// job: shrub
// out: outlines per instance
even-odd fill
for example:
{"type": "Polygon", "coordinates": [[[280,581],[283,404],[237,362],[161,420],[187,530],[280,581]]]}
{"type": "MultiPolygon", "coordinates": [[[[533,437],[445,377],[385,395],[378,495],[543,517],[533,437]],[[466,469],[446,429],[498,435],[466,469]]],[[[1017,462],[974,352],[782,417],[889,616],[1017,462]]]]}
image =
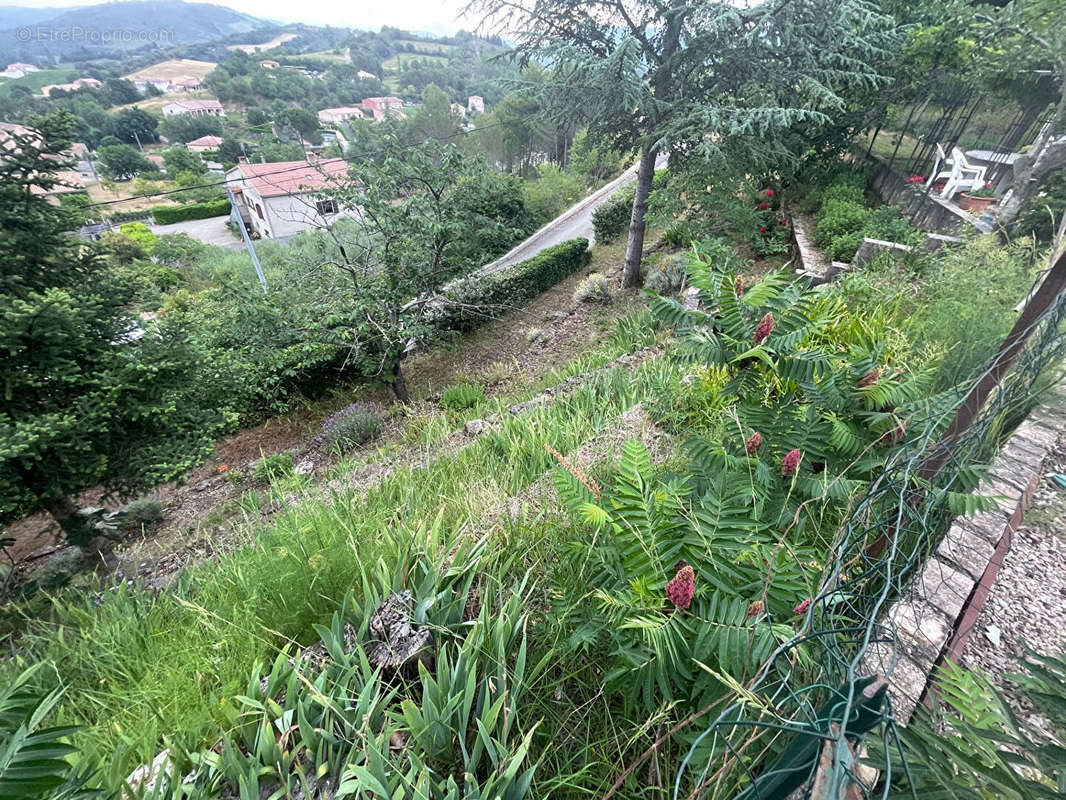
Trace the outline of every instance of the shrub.
{"type": "Polygon", "coordinates": [[[596,242],[606,244],[618,238],[626,232],[630,224],[635,193],[635,187],[632,183],[616,192],[593,212],[593,227],[596,242]]]}
{"type": "Polygon", "coordinates": [[[675,248],[684,248],[689,246],[691,242],[695,237],[691,223],[684,220],[677,220],[665,230],[663,237],[663,241],[668,247],[675,248]]]}
{"type": "Polygon", "coordinates": [[[645,283],[646,288],[659,294],[673,294],[681,291],[685,284],[687,277],[683,256],[677,255],[671,255],[661,258],[648,274],[645,283]]]}
{"type": "Polygon", "coordinates": [[[379,436],[382,429],[382,421],[379,407],[372,403],[356,402],[333,414],[324,422],[322,438],[331,446],[343,452],[357,447],[379,436]]]}
{"type": "Polygon", "coordinates": [[[265,455],[256,462],[253,468],[253,477],[258,480],[269,480],[290,475],[294,470],[294,461],[292,453],[288,451],[284,451],[276,453],[265,455]]]}
{"type": "Polygon", "coordinates": [[[532,258],[486,276],[474,276],[458,282],[447,292],[448,304],[435,310],[433,321],[440,330],[469,331],[479,326],[492,316],[493,312],[515,308],[550,288],[589,262],[588,239],[580,238],[561,243],[545,249],[532,258]]]}
{"type": "Polygon", "coordinates": [[[535,343],[542,340],[546,340],[548,338],[546,333],[541,328],[531,328],[527,333],[527,342],[531,343],[535,343]]]}
{"type": "Polygon", "coordinates": [[[124,516],[123,522],[125,530],[134,533],[157,526],[165,518],[164,505],[160,500],[149,497],[141,497],[127,504],[123,510],[124,516]]]}
{"type": "Polygon", "coordinates": [[[162,225],[185,221],[209,218],[229,214],[231,207],[228,199],[220,199],[206,202],[189,204],[178,206],[155,206],[151,208],[150,212],[156,223],[162,225]]]}
{"type": "Polygon", "coordinates": [[[836,236],[825,249],[825,255],[827,259],[839,261],[850,262],[861,245],[864,238],[864,234],[861,230],[857,232],[844,234],[836,236]]]}
{"type": "Polygon", "coordinates": [[[573,299],[577,302],[600,303],[609,303],[612,297],[608,281],[602,273],[594,272],[589,275],[578,285],[573,294],[573,299]]]}
{"type": "Polygon", "coordinates": [[[446,388],[442,395],[441,404],[445,409],[458,410],[473,408],[486,398],[482,387],[469,384],[459,384],[446,388]]]}
{"type": "Polygon", "coordinates": [[[860,232],[871,218],[872,212],[859,201],[832,198],[826,200],[822,205],[817,217],[817,225],[814,237],[815,243],[822,248],[828,247],[835,238],[860,232]]]}

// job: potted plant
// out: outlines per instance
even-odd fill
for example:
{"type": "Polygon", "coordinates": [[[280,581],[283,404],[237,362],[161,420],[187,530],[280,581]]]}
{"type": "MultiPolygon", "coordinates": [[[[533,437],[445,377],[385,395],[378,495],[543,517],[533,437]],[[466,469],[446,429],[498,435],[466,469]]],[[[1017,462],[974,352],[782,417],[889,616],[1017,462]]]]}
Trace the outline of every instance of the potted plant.
{"type": "Polygon", "coordinates": [[[995,192],[991,183],[986,183],[982,189],[968,193],[961,193],[958,197],[957,202],[960,208],[975,214],[979,214],[985,211],[995,200],[995,192]]]}

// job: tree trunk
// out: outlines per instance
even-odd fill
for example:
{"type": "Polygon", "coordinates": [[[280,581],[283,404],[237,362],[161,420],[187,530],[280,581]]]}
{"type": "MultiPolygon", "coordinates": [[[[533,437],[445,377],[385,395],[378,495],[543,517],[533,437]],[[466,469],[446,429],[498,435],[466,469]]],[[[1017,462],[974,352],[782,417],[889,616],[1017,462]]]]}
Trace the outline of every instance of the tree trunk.
{"type": "Polygon", "coordinates": [[[656,153],[646,144],[642,149],[636,182],[636,188],[631,218],[631,222],[623,276],[623,288],[636,288],[641,286],[643,282],[641,266],[646,225],[646,215],[655,167],[656,153]]]}
{"type": "Polygon", "coordinates": [[[1038,190],[1044,179],[1052,172],[1066,166],[1066,134],[1055,137],[1049,136],[1040,143],[1040,149],[1018,157],[1014,164],[1012,186],[1003,199],[998,220],[1002,224],[1006,225],[1012,223],[1031,198],[1038,190]]]}
{"type": "Polygon", "coordinates": [[[406,384],[405,378],[402,371],[400,358],[393,363],[392,374],[393,379],[391,385],[394,393],[396,397],[402,404],[410,404],[410,396],[406,384]]]}

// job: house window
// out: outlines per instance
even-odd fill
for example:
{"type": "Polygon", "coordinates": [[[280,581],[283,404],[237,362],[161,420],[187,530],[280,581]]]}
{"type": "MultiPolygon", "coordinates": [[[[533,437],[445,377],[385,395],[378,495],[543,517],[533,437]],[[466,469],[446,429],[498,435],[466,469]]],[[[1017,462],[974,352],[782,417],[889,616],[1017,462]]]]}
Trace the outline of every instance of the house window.
{"type": "Polygon", "coordinates": [[[258,218],[262,220],[265,219],[262,209],[260,204],[256,203],[255,208],[258,218]]]}
{"type": "Polygon", "coordinates": [[[337,214],[338,212],[336,201],[332,199],[328,199],[326,200],[321,200],[316,203],[318,213],[323,216],[337,214]]]}

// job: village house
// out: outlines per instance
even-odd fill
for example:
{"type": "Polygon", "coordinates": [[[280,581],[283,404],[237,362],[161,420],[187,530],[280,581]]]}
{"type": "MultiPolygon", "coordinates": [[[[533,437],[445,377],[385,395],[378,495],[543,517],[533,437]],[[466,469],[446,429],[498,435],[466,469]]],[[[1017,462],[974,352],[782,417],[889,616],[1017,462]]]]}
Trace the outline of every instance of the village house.
{"type": "Polygon", "coordinates": [[[148,154],[144,157],[151,163],[161,172],[166,172],[165,161],[162,155],[156,154],[148,154]]]}
{"type": "Polygon", "coordinates": [[[7,65],[6,69],[0,73],[0,77],[15,79],[23,77],[30,73],[40,71],[39,68],[32,64],[21,62],[14,62],[7,65]]]}
{"type": "Polygon", "coordinates": [[[317,116],[320,123],[327,124],[339,124],[354,118],[359,119],[363,118],[364,114],[364,109],[358,106],[327,108],[319,111],[317,116]]]}
{"type": "Polygon", "coordinates": [[[402,110],[404,105],[402,99],[392,96],[386,97],[376,97],[366,98],[361,101],[361,107],[372,114],[376,122],[380,122],[386,118],[404,119],[404,114],[402,110]]]}
{"type": "Polygon", "coordinates": [[[101,81],[93,78],[78,78],[72,82],[63,84],[53,84],[44,86],[40,89],[43,97],[50,97],[54,91],[75,92],[83,89],[94,88],[100,88],[102,85],[101,81]]]}
{"type": "Polygon", "coordinates": [[[376,80],[378,76],[365,70],[357,70],[357,77],[360,79],[371,79],[376,80]]]}
{"type": "Polygon", "coordinates": [[[202,153],[210,151],[217,151],[222,142],[222,137],[214,135],[206,135],[190,141],[186,145],[187,149],[196,153],[202,153]]]}
{"type": "Polygon", "coordinates": [[[212,99],[210,100],[188,100],[174,101],[167,104],[162,107],[163,116],[181,116],[185,115],[200,116],[213,116],[220,117],[225,116],[225,112],[219,100],[212,99]]]}
{"type": "Polygon", "coordinates": [[[275,60],[267,59],[259,61],[259,66],[264,69],[276,69],[280,67],[280,63],[275,60]]]}
{"type": "Polygon", "coordinates": [[[343,185],[349,165],[343,159],[333,158],[311,163],[301,161],[260,164],[241,163],[227,172],[226,177],[242,220],[248,229],[264,238],[286,238],[300,232],[321,227],[340,216],[351,216],[353,212],[340,207],[334,200],[320,197],[316,194],[327,188],[343,185]]]}
{"type": "Polygon", "coordinates": [[[474,113],[485,113],[485,104],[482,96],[474,95],[468,97],[467,111],[474,113]]]}

